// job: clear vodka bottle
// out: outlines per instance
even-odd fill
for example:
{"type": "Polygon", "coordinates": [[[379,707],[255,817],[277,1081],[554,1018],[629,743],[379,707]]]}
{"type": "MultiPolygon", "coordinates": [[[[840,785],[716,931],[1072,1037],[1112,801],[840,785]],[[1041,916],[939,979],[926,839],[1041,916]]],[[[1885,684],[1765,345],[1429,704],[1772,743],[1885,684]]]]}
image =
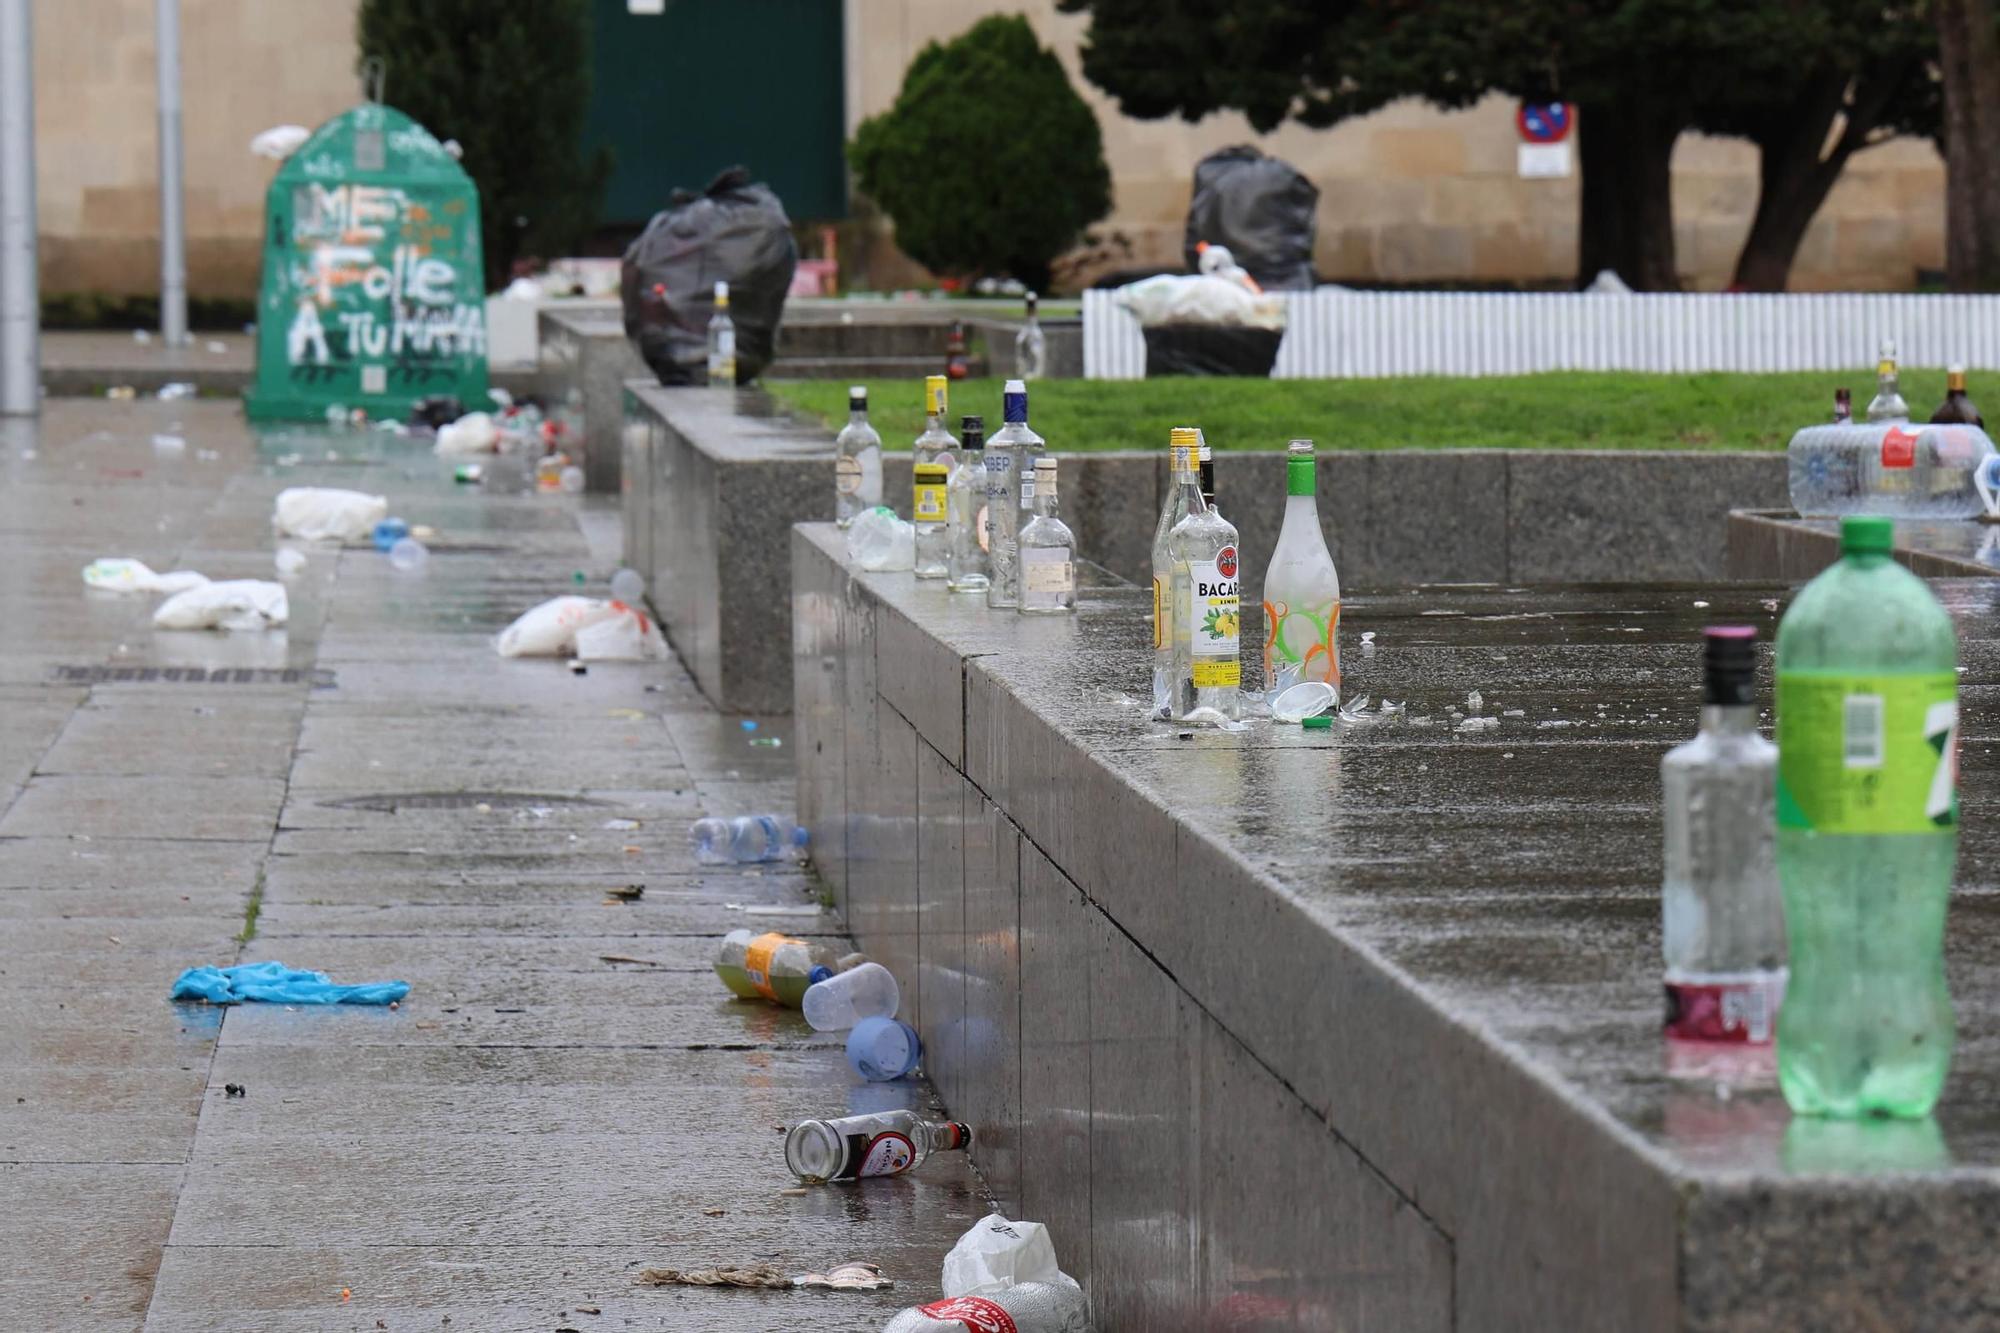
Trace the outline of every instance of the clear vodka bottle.
{"type": "Polygon", "coordinates": [[[947,498],[948,520],[947,587],[952,591],[984,591],[988,585],[985,539],[986,489],[983,416],[969,415],[962,417],[958,463],[949,480],[947,498]]]}
{"type": "Polygon", "coordinates": [[[1281,529],[1262,587],[1265,630],[1264,683],[1267,699],[1304,680],[1323,681],[1339,689],[1340,679],[1337,632],[1341,608],[1340,582],[1316,510],[1316,463],[1311,440],[1292,440],[1287,447],[1287,503],[1281,529]]]}
{"type": "Polygon", "coordinates": [[[920,579],[944,578],[947,574],[949,544],[947,494],[956,443],[945,425],[947,405],[947,378],[938,374],[925,378],[926,429],[913,442],[913,476],[914,576],[920,579]]]}
{"type": "Polygon", "coordinates": [[[1188,515],[1175,525],[1168,542],[1173,564],[1174,639],[1173,716],[1184,723],[1220,724],[1241,719],[1240,602],[1238,531],[1199,496],[1197,471],[1187,480],[1196,484],[1188,515]]]}
{"type": "Polygon", "coordinates": [[[1026,319],[1015,336],[1015,363],[1018,376],[1024,381],[1041,378],[1046,372],[1046,338],[1037,318],[1038,298],[1036,293],[1030,292],[1026,294],[1026,319]]]}
{"type": "Polygon", "coordinates": [[[1019,537],[1021,581],[1020,611],[1025,614],[1060,614],[1074,611],[1076,594],[1075,539],[1069,528],[1057,516],[1057,460],[1047,457],[1036,459],[1033,471],[1034,494],[1031,519],[1022,527],[1019,537]]]}
{"type": "Polygon", "coordinates": [[[1023,380],[1007,380],[1003,392],[1005,424],[988,442],[985,459],[987,483],[989,579],[987,598],[989,607],[1011,609],[1019,605],[1018,535],[1022,511],[1033,499],[1033,465],[1046,449],[1045,442],[1027,426],[1028,396],[1023,380]]]}
{"type": "Polygon", "coordinates": [[[706,363],[708,384],[718,387],[733,387],[737,381],[735,328],[729,313],[730,300],[728,282],[718,280],[714,285],[714,312],[707,328],[706,363]]]}
{"type": "Polygon", "coordinates": [[[1196,457],[1201,439],[1195,428],[1177,427],[1170,432],[1170,480],[1157,525],[1151,553],[1154,645],[1153,705],[1156,718],[1171,719],[1175,645],[1172,592],[1174,567],[1169,541],[1175,526],[1192,511],[1192,501],[1199,498],[1196,457]]]}
{"type": "Polygon", "coordinates": [[[1867,407],[1866,418],[1869,422],[1895,421],[1908,420],[1909,409],[1899,390],[1899,378],[1896,345],[1893,338],[1882,342],[1878,362],[1878,391],[1867,407]]]}
{"type": "Polygon", "coordinates": [[[858,515],[882,503],[882,470],[880,437],[868,420],[867,387],[856,385],[849,390],[850,420],[836,438],[835,480],[836,484],[836,521],[841,528],[849,527],[858,515]]]}
{"type": "Polygon", "coordinates": [[[935,1152],[965,1149],[971,1141],[971,1130],[959,1121],[926,1121],[907,1109],[831,1119],[802,1121],[790,1130],[784,1148],[787,1165],[802,1181],[817,1183],[901,1174],[922,1164],[935,1152]]]}
{"type": "Polygon", "coordinates": [[[1662,896],[1667,1036],[1671,1041],[1769,1046],[1786,984],[1786,944],[1782,902],[1775,857],[1777,748],[1757,731],[1755,629],[1745,626],[1717,626],[1706,630],[1705,684],[1698,735],[1668,752],[1662,762],[1665,840],[1662,896]]]}

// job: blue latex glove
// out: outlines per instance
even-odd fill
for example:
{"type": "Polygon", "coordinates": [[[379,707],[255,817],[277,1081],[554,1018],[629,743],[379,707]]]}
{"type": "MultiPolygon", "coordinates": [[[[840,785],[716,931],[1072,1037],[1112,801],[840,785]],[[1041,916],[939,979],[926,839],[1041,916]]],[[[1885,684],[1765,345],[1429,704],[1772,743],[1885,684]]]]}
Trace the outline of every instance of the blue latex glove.
{"type": "Polygon", "coordinates": [[[186,969],[173,985],[170,1000],[193,1000],[226,1005],[250,1000],[292,1004],[340,1004],[385,1005],[401,1001],[411,989],[406,981],[390,981],[351,985],[336,985],[323,973],[290,969],[276,961],[220,968],[205,966],[186,969]]]}

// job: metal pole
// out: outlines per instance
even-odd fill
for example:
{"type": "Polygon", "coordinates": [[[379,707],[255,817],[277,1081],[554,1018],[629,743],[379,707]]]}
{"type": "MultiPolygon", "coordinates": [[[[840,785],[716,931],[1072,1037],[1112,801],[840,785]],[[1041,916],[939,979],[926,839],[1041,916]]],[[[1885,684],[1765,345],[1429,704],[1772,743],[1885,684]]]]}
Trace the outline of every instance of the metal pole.
{"type": "Polygon", "coordinates": [[[40,407],[39,322],[34,146],[31,0],[0,0],[0,415],[38,415],[40,407]]]}
{"type": "Polygon", "coordinates": [[[188,341],[183,183],[182,120],[179,0],[156,0],[156,41],[161,264],[161,337],[168,346],[180,346],[188,341]]]}

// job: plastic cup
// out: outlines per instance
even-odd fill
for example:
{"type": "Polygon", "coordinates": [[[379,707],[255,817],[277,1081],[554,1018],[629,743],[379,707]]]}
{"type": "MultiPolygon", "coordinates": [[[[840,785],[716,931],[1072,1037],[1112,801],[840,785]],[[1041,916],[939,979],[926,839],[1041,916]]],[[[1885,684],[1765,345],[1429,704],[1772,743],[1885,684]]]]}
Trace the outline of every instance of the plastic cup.
{"type": "Polygon", "coordinates": [[[1274,721],[1289,723],[1302,723],[1305,719],[1323,714],[1338,704],[1338,691],[1330,682],[1317,680],[1301,681],[1282,692],[1271,702],[1270,711],[1274,721]]]}
{"type": "Polygon", "coordinates": [[[864,1019],[851,1030],[846,1047],[849,1064],[857,1074],[870,1081],[885,1082],[900,1078],[915,1068],[921,1057],[920,1039],[914,1029],[898,1020],[879,1016],[864,1019]]]}
{"type": "Polygon", "coordinates": [[[422,543],[411,537],[404,536],[393,543],[388,552],[391,565],[399,571],[411,572],[421,569],[427,560],[429,552],[422,543]]]}

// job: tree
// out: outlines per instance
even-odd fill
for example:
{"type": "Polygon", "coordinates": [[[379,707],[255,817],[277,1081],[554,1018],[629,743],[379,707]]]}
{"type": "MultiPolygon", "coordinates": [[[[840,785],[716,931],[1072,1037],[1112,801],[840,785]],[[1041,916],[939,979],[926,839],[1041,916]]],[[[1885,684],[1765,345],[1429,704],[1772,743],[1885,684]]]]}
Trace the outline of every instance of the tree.
{"type": "Polygon", "coordinates": [[[1052,262],[1111,208],[1110,179],[1096,117],[1073,88],[1054,53],[1040,45],[1025,17],[992,15],[948,43],[930,42],[911,62],[894,105],[860,125],[847,151],[859,185],[894,221],[898,246],[936,273],[965,277],[1006,272],[1036,291],[1048,290],[1052,262]]]}
{"type": "Polygon", "coordinates": [[[1943,137],[1947,166],[1947,279],[1954,291],[2000,291],[2000,42],[1992,0],[1934,0],[1943,82],[1943,137]]]}
{"type": "Polygon", "coordinates": [[[494,5],[488,0],[361,0],[356,25],[360,60],[378,57],[386,63],[386,99],[444,141],[455,139],[463,149],[462,163],[480,189],[483,251],[489,290],[505,285],[518,257],[572,253],[594,228],[612,162],[608,149],[584,156],[580,137],[589,96],[590,0],[537,0],[531,4],[494,5]]]}

